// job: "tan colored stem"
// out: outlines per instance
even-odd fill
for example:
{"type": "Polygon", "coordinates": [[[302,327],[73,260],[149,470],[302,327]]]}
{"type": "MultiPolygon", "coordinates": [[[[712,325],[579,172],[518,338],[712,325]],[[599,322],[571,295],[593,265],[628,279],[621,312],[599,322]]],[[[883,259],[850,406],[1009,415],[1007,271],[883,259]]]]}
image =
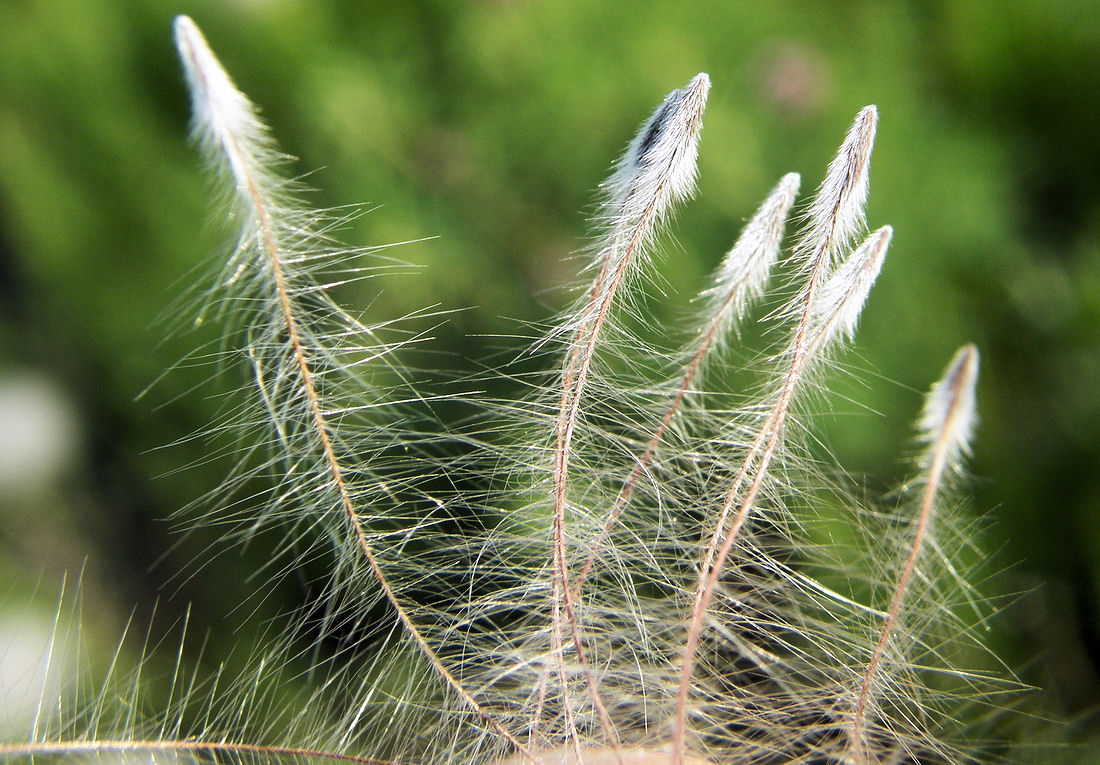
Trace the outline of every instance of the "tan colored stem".
{"type": "Polygon", "coordinates": [[[802,296],[803,306],[793,340],[790,363],[781,389],[775,404],[767,416],[739,470],[721,508],[704,559],[685,642],[673,730],[673,751],[677,764],[683,761],[685,751],[687,706],[696,657],[705,617],[727,558],[740,531],[750,514],[776,452],[791,402],[808,362],[807,349],[815,295],[824,275],[827,254],[832,241],[831,235],[819,243],[810,261],[812,270],[802,296]],[[752,481],[740,504],[729,529],[725,529],[726,521],[736,502],[742,485],[751,473],[752,481]]]}
{"type": "MultiPolygon", "coordinates": [[[[396,612],[400,621],[434,669],[477,715],[513,746],[522,751],[526,751],[520,741],[485,711],[442,663],[425,639],[398,598],[382,569],[356,511],[341,463],[337,457],[306,350],[303,344],[280,255],[280,249],[271,221],[266,200],[244,161],[237,163],[248,190],[262,238],[262,244],[270,265],[276,293],[312,422],[326,466],[355,539],[384,595],[396,612]]],[[[244,156],[233,138],[229,136],[227,150],[238,158],[244,156]]]]}
{"type": "Polygon", "coordinates": [[[918,521],[910,551],[897,585],[876,646],[865,671],[853,715],[851,740],[852,756],[857,764],[869,762],[866,744],[866,718],[874,677],[881,665],[883,656],[890,637],[899,615],[905,595],[914,572],[916,565],[931,518],[935,497],[942,479],[950,433],[950,426],[943,428],[934,448],[927,482],[922,498],[918,521]]]}
{"type": "Polygon", "coordinates": [[[607,270],[602,266],[589,305],[599,301],[595,316],[585,321],[575,334],[575,340],[584,342],[572,351],[563,374],[563,387],[554,454],[554,504],[553,517],[555,574],[560,584],[562,601],[579,662],[584,668],[590,696],[609,741],[617,746],[617,735],[587,664],[582,631],[576,615],[572,584],[568,572],[568,555],[565,537],[565,511],[572,440],[579,414],[580,404],[590,371],[598,338],[609,314],[614,297],[641,242],[655,207],[652,201],[635,224],[631,237],[624,249],[606,287],[601,286],[607,270]]]}

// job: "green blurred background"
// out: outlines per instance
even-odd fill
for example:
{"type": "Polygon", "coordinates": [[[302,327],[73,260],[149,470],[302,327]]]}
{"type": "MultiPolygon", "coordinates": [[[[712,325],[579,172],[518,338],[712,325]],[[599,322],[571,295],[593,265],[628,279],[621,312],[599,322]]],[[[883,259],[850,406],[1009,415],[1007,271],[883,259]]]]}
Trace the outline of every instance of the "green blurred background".
{"type": "Polygon", "coordinates": [[[138,402],[134,397],[192,349],[217,339],[212,328],[167,334],[162,319],[224,244],[200,160],[187,140],[189,102],[170,37],[173,14],[192,15],[239,86],[261,107],[283,150],[300,158],[316,207],[363,203],[374,210],[350,222],[340,237],[351,244],[407,243],[388,253],[419,267],[340,293],[340,302],[383,319],[431,305],[459,309],[433,341],[471,360],[499,350],[518,321],[545,320],[566,297],[558,287],[574,279],[596,188],[640,122],[668,91],[704,70],[714,81],[701,144],[699,192],[677,218],[659,267],[669,304],[685,305],[761,199],[785,171],[802,172],[804,193],[814,187],[857,109],[876,102],[882,115],[872,168],[869,224],[895,226],[894,244],[838,383],[834,411],[821,417],[822,438],[851,475],[882,493],[904,475],[919,397],[961,343],[974,341],[982,351],[979,428],[967,511],[983,518],[980,545],[994,560],[986,592],[1011,596],[990,637],[1008,664],[1042,691],[1034,708],[1068,724],[1038,735],[1086,741],[1095,735],[1100,694],[1100,70],[1100,2],[1038,0],[787,2],[703,0],[687,3],[246,0],[207,2],[0,0],[0,589],[8,614],[0,619],[0,644],[34,643],[25,608],[52,607],[63,572],[83,573],[87,629],[109,647],[131,609],[170,625],[193,603],[192,629],[214,631],[214,642],[243,639],[301,595],[294,580],[240,608],[250,589],[248,554],[208,555],[218,530],[202,530],[181,540],[168,516],[216,484],[227,463],[205,464],[202,440],[160,448],[202,427],[218,412],[215,395],[189,395],[210,370],[181,367],[138,402]]]}

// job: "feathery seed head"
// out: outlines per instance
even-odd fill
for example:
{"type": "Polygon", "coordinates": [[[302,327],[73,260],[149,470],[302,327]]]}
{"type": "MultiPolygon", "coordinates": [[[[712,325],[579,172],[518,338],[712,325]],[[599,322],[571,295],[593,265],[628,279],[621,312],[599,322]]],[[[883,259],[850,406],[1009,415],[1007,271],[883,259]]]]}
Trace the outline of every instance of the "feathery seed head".
{"type": "Polygon", "coordinates": [[[702,126],[702,116],[710,86],[709,75],[700,72],[683,88],[672,91],[637,133],[617,165],[616,171],[605,185],[608,191],[607,209],[612,220],[635,221],[646,214],[660,219],[672,203],[686,199],[694,191],[699,132],[702,126]]]}
{"type": "Polygon", "coordinates": [[[975,392],[979,359],[976,347],[969,343],[958,350],[940,381],[935,384],[927,396],[923,413],[919,425],[921,440],[929,444],[934,452],[939,442],[943,441],[946,465],[959,469],[962,457],[970,453],[970,443],[977,420],[975,392]]]}
{"type": "Polygon", "coordinates": [[[860,111],[835,157],[827,168],[826,174],[810,206],[807,216],[809,222],[797,250],[808,261],[807,268],[812,268],[813,262],[822,257],[832,261],[865,225],[865,205],[869,189],[868,170],[877,124],[877,107],[870,105],[860,111]]]}
{"type": "Polygon", "coordinates": [[[817,337],[814,341],[824,347],[839,334],[852,341],[863,306],[879,273],[893,233],[892,226],[883,226],[867,238],[843,263],[839,265],[822,285],[818,300],[814,303],[814,311],[817,324],[817,337]]]}
{"type": "Polygon", "coordinates": [[[238,90],[210,48],[199,28],[188,16],[180,15],[174,21],[175,39],[191,94],[193,109],[192,128],[205,153],[220,167],[229,170],[235,178],[239,193],[245,194],[250,181],[267,180],[263,169],[264,161],[272,159],[273,147],[266,127],[257,115],[257,109],[247,97],[238,90]]]}
{"type": "Polygon", "coordinates": [[[778,258],[788,215],[800,187],[800,174],[791,172],[782,178],[743,229],[741,234],[719,267],[712,287],[704,293],[711,305],[708,314],[721,318],[720,336],[727,335],[733,323],[742,316],[749,302],[763,294],[772,268],[778,258]]]}
{"type": "MultiPolygon", "coordinates": [[[[792,353],[780,354],[775,385],[729,408],[693,385],[706,354],[767,283],[800,182],[798,174],[785,175],[743,229],[706,292],[711,314],[675,391],[653,386],[635,361],[655,359],[666,349],[608,328],[661,219],[694,188],[699,130],[710,83],[705,73],[669,94],[632,140],[606,187],[606,230],[594,284],[556,332],[569,338],[552,394],[496,403],[453,429],[417,407],[430,399],[409,388],[388,344],[326,297],[328,265],[347,257],[314,228],[321,214],[301,207],[271,164],[279,156],[251,102],[237,90],[190,19],[180,16],[174,30],[194,100],[196,136],[236,189],[240,238],[223,292],[235,305],[255,390],[240,411],[261,458],[232,474],[220,494],[233,497],[260,476],[276,476],[250,529],[287,520],[294,546],[332,544],[331,623],[347,618],[349,644],[381,657],[362,675],[359,661],[340,662],[312,697],[325,706],[316,716],[275,737],[302,753],[316,740],[341,760],[380,752],[404,761],[669,765],[836,759],[851,677],[864,676],[858,710],[850,716],[853,760],[940,750],[933,715],[924,715],[922,671],[889,642],[894,622],[924,614],[903,600],[910,573],[903,575],[889,615],[817,580],[817,568],[831,576],[835,552],[804,533],[797,507],[826,491],[795,438],[785,442],[805,370],[834,337],[852,335],[893,233],[880,228],[841,262],[864,223],[868,163],[878,114],[872,105],[860,112],[809,209],[804,237],[794,250],[812,276],[802,279],[792,353]],[[887,618],[873,660],[861,667],[871,646],[855,624],[869,614],[887,618]],[[376,640],[372,613],[379,598],[389,602],[395,628],[376,640]],[[403,688],[376,685],[393,659],[403,688]]],[[[966,450],[972,426],[977,353],[967,345],[929,396],[921,426],[940,468],[966,450]]],[[[232,735],[247,742],[254,728],[269,737],[282,719],[257,716],[232,735]]],[[[258,677],[298,644],[274,647],[258,677]]],[[[916,562],[931,499],[909,560],[916,562]]],[[[873,513],[857,513],[854,522],[878,523],[873,513]]],[[[234,752],[265,751],[245,742],[234,752]]],[[[150,748],[174,743],[163,734],[150,748]]]]}

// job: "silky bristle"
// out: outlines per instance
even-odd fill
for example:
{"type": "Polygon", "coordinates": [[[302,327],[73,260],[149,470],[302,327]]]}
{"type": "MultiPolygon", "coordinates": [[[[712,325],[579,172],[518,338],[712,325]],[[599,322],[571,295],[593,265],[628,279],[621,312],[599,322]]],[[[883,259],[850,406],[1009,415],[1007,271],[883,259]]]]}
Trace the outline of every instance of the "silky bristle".
{"type": "Polygon", "coordinates": [[[805,260],[807,269],[819,258],[824,258],[831,264],[865,226],[865,205],[869,190],[869,166],[877,125],[877,108],[871,104],[860,111],[831,163],[807,213],[807,227],[796,251],[805,260]]]}
{"type": "Polygon", "coordinates": [[[927,396],[923,413],[919,425],[922,440],[929,444],[931,450],[935,450],[938,444],[943,444],[945,462],[950,466],[958,468],[962,458],[970,453],[970,444],[977,421],[975,392],[979,361],[978,351],[974,345],[968,344],[958,350],[940,381],[935,384],[927,396]]]}
{"type": "Polygon", "coordinates": [[[720,336],[728,335],[731,324],[742,317],[750,301],[761,296],[766,288],[771,271],[779,256],[788,215],[798,193],[801,179],[799,173],[789,173],[782,178],[743,229],[737,241],[722,261],[714,280],[714,285],[704,293],[710,304],[710,315],[721,318],[722,325],[720,336]]]}
{"type": "Polygon", "coordinates": [[[817,330],[816,342],[826,348],[838,335],[852,341],[864,305],[872,287],[879,274],[893,234],[892,226],[884,226],[872,234],[839,266],[822,285],[819,297],[814,307],[817,330]]]}

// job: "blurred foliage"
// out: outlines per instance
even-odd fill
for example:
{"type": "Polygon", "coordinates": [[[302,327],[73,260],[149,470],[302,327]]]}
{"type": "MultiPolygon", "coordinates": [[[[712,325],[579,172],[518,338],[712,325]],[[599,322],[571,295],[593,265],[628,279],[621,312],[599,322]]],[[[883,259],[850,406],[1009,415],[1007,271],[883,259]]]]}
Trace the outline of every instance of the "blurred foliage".
{"type": "MultiPolygon", "coordinates": [[[[896,236],[835,398],[820,423],[825,444],[854,476],[883,491],[903,476],[919,396],[960,344],[973,340],[984,354],[971,512],[989,517],[981,544],[1005,571],[984,586],[994,592],[1023,592],[997,621],[998,650],[1045,694],[1047,714],[1076,721],[1059,736],[1093,736],[1100,684],[1100,175],[1100,5],[1089,0],[768,2],[705,0],[682,4],[419,0],[415,2],[3,0],[0,4],[0,376],[35,373],[62,387],[80,422],[81,448],[66,471],[37,490],[0,495],[0,590],[15,599],[85,565],[86,607],[110,630],[134,604],[144,614],[164,591],[169,615],[193,602],[192,624],[244,627],[302,597],[290,581],[279,592],[249,597],[250,552],[209,557],[216,530],[200,530],[180,541],[162,519],[216,484],[227,465],[204,458],[212,446],[201,439],[159,449],[208,423],[217,413],[217,395],[186,395],[210,373],[183,363],[140,402],[135,396],[192,350],[218,341],[212,327],[169,333],[154,318],[177,313],[196,272],[222,246],[199,161],[186,139],[189,104],[169,34],[173,14],[191,14],[242,89],[260,104],[298,172],[310,172],[311,204],[379,206],[348,222],[340,237],[351,244],[410,242],[387,252],[416,266],[340,293],[341,301],[381,319],[432,305],[459,310],[434,335],[459,368],[506,346],[519,321],[541,321],[560,305],[578,269],[595,188],[642,119],[666,92],[705,70],[714,82],[701,146],[699,193],[677,220],[659,272],[671,303],[686,304],[771,185],[786,171],[800,171],[811,190],[858,107],[876,102],[882,117],[872,170],[870,225],[893,224],[896,236]]],[[[677,316],[655,303],[657,331],[677,316]]]]}

